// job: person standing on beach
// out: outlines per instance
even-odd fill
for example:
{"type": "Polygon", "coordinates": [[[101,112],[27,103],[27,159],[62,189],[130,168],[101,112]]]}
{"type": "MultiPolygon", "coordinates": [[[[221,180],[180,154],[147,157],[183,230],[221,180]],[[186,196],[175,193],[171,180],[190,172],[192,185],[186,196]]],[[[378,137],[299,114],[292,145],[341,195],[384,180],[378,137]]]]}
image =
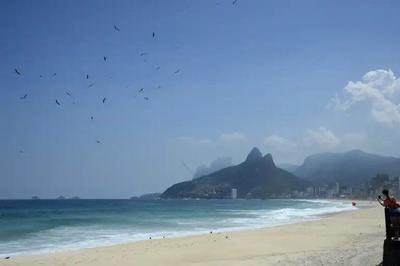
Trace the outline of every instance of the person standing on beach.
{"type": "MultiPolygon", "coordinates": [[[[400,204],[398,203],[397,202],[395,198],[389,195],[389,191],[385,189],[382,192],[385,198],[386,199],[382,200],[382,197],[379,195],[377,199],[378,202],[384,207],[389,209],[389,213],[392,214],[396,214],[392,216],[390,218],[392,224],[398,226],[400,225],[400,204]]],[[[395,230],[395,237],[400,237],[400,230],[395,230]]]]}
{"type": "Polygon", "coordinates": [[[389,208],[391,212],[399,212],[400,214],[400,206],[397,202],[395,198],[389,195],[389,191],[385,189],[382,192],[385,198],[383,201],[382,198],[379,194],[377,201],[384,207],[385,207],[389,208]]]}

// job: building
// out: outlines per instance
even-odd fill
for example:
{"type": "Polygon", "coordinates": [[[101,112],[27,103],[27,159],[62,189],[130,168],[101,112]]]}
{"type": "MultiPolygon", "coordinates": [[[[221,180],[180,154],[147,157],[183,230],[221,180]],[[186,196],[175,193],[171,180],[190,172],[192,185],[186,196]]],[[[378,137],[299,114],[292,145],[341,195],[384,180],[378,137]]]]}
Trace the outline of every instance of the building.
{"type": "Polygon", "coordinates": [[[336,196],[339,196],[340,194],[340,187],[339,183],[336,183],[336,196]]]}
{"type": "Polygon", "coordinates": [[[232,199],[237,199],[237,189],[236,188],[232,188],[231,191],[231,195],[232,199]]]}

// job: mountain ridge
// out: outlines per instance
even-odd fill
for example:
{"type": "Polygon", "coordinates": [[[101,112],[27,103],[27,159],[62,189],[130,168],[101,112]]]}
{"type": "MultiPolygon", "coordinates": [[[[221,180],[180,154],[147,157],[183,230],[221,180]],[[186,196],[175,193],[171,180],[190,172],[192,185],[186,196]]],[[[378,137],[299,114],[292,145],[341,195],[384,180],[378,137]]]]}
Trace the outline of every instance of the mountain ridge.
{"type": "Polygon", "coordinates": [[[188,181],[181,182],[171,186],[160,196],[163,198],[225,198],[230,197],[231,189],[236,187],[238,197],[243,198],[251,196],[253,198],[267,198],[277,194],[288,193],[294,190],[300,190],[304,189],[312,183],[302,179],[280,168],[276,167],[271,154],[267,154],[263,156],[259,149],[254,147],[247,156],[245,161],[239,164],[221,169],[213,173],[188,181]]]}
{"type": "Polygon", "coordinates": [[[320,183],[332,183],[336,182],[352,186],[360,186],[373,176],[379,173],[384,173],[395,176],[400,175],[400,158],[389,156],[384,156],[365,152],[358,149],[340,153],[327,152],[310,155],[304,161],[294,172],[294,174],[310,181],[320,183]]]}

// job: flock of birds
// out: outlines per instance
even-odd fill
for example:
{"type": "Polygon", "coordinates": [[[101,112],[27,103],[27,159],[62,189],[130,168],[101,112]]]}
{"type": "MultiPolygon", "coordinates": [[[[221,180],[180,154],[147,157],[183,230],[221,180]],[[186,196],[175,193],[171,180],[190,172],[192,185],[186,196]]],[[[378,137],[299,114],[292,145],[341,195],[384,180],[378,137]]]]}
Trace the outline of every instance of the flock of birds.
{"type": "MultiPolygon", "coordinates": [[[[22,74],[20,70],[16,68],[15,67],[14,71],[18,76],[22,76],[22,74]]],[[[29,94],[27,93],[20,97],[18,97],[22,100],[28,99],[27,98],[29,94]]],[[[113,25],[113,28],[118,32],[120,32],[120,28],[116,25],[113,25]]],[[[148,53],[143,52],[139,54],[142,57],[148,55],[148,53]]],[[[96,84],[93,82],[88,85],[88,89],[92,87],[96,84]]],[[[70,97],[72,97],[72,94],[66,90],[65,94],[70,97]]],[[[144,88],[140,88],[137,92],[142,93],[144,92],[144,88]]],[[[61,102],[57,99],[56,98],[55,103],[60,106],[61,102]]],[[[103,61],[107,63],[107,57],[103,55],[103,61]]],[[[148,96],[144,96],[143,99],[147,101],[150,100],[148,96]]],[[[178,69],[172,73],[177,74],[182,70],[178,69]]],[[[152,38],[154,39],[156,36],[155,32],[152,32],[152,38]]],[[[85,74],[86,80],[89,80],[89,74],[85,74]]],[[[160,70],[161,68],[162,67],[158,66],[157,65],[156,70],[160,70]]],[[[105,97],[102,100],[103,105],[106,101],[105,97]]],[[[52,77],[54,77],[58,74],[53,72],[52,77]]],[[[43,78],[43,74],[38,77],[43,78]]],[[[156,88],[161,88],[161,85],[156,88]]],[[[71,103],[75,104],[77,103],[73,102],[71,103]]],[[[233,2],[238,1],[236,0],[233,2]]],[[[93,119],[93,117],[90,118],[93,119]]]]}
{"type": "MultiPolygon", "coordinates": [[[[138,95],[141,95],[145,101],[149,101],[151,99],[147,96],[144,96],[145,88],[141,88],[137,90],[138,95]]],[[[18,68],[14,68],[14,71],[17,76],[22,76],[23,74],[18,68]]],[[[19,97],[20,100],[26,100],[30,94],[29,93],[25,93],[24,95],[19,97]]],[[[74,99],[73,95],[69,91],[65,91],[65,94],[69,97],[73,99],[74,99]]],[[[62,105],[62,103],[59,99],[55,99],[55,103],[58,107],[62,105]]],[[[122,31],[121,30],[117,25],[113,25],[114,30],[118,32],[122,31]]],[[[101,101],[102,104],[106,104],[107,98],[103,97],[101,101]]],[[[138,55],[141,57],[148,55],[148,53],[143,52],[138,55]]],[[[173,73],[173,74],[177,74],[181,72],[181,70],[180,69],[176,69],[173,73]]],[[[91,79],[89,74],[85,74],[85,79],[87,80],[91,79]]],[[[88,85],[88,88],[91,88],[96,84],[93,82],[88,85]]],[[[152,32],[151,36],[154,40],[156,37],[156,33],[152,32]]],[[[107,56],[103,56],[103,61],[107,63],[107,56]]],[[[57,73],[53,73],[50,77],[56,77],[57,73]]],[[[162,67],[158,66],[157,65],[156,70],[160,70],[161,68],[162,67]]],[[[90,116],[90,120],[94,120],[94,116],[90,116]]],[[[40,79],[45,77],[43,75],[39,75],[40,79]]],[[[96,143],[101,143],[101,141],[96,139],[96,143]]],[[[157,88],[157,90],[161,88],[160,84],[157,88]]],[[[72,100],[72,104],[76,104],[76,102],[72,100]]],[[[24,151],[20,149],[20,153],[24,153],[24,151]]],[[[128,84],[127,87],[129,86],[128,84]]]]}
{"type": "MultiPolygon", "coordinates": [[[[137,90],[137,95],[141,95],[142,97],[145,101],[149,101],[151,99],[147,96],[143,95],[145,91],[145,89],[143,88],[139,88],[141,89],[137,90]]],[[[14,68],[14,71],[17,76],[22,76],[23,74],[18,68],[14,68]]],[[[30,94],[29,93],[25,93],[24,95],[19,97],[20,100],[26,100],[30,94]]],[[[55,99],[55,103],[58,107],[62,105],[62,103],[59,99],[55,99]]],[[[120,32],[121,30],[118,26],[114,24],[113,28],[116,32],[120,32]]],[[[69,97],[73,99],[74,99],[73,95],[68,91],[65,91],[65,94],[69,97]]],[[[174,75],[181,73],[181,69],[177,68],[173,73],[174,75]]],[[[147,52],[143,52],[139,54],[140,57],[144,57],[148,55],[148,53],[147,52]]],[[[91,88],[95,86],[95,82],[92,82],[86,87],[91,88]]],[[[107,98],[105,97],[101,100],[102,104],[106,104],[107,98]]],[[[156,33],[152,31],[151,36],[154,40],[156,37],[156,33]]],[[[85,79],[87,80],[91,79],[89,74],[85,74],[85,79]]],[[[103,60],[106,64],[108,58],[106,57],[108,56],[103,56],[103,60]]],[[[234,0],[231,5],[236,5],[238,1],[239,0],[234,0]]],[[[160,65],[155,67],[156,71],[161,69],[160,65]]],[[[57,76],[57,72],[50,75],[53,77],[53,78],[57,76]]],[[[90,120],[94,120],[94,116],[90,116],[90,120]]],[[[39,74],[39,78],[44,78],[44,76],[39,74]]],[[[157,88],[157,90],[161,88],[160,84],[157,88]]],[[[76,102],[72,100],[72,104],[76,104],[76,102]]],[[[20,149],[20,153],[24,153],[24,151],[20,149]]],[[[100,140],[95,141],[99,144],[100,140]]],[[[143,61],[146,62],[146,60],[143,61]]],[[[219,4],[218,2],[217,5],[219,4]]]]}

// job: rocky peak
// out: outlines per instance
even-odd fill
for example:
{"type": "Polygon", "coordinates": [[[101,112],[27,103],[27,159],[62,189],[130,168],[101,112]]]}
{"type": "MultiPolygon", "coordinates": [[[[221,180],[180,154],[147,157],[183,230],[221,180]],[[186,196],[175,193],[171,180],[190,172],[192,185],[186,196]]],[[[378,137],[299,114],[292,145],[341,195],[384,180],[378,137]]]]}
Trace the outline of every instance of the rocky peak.
{"type": "Polygon", "coordinates": [[[273,159],[272,155],[269,153],[267,154],[263,157],[264,162],[269,165],[272,166],[276,167],[274,162],[273,159]]]}
{"type": "Polygon", "coordinates": [[[258,148],[256,147],[254,147],[250,152],[247,157],[246,160],[246,162],[253,162],[261,160],[263,158],[262,154],[258,148]]]}

